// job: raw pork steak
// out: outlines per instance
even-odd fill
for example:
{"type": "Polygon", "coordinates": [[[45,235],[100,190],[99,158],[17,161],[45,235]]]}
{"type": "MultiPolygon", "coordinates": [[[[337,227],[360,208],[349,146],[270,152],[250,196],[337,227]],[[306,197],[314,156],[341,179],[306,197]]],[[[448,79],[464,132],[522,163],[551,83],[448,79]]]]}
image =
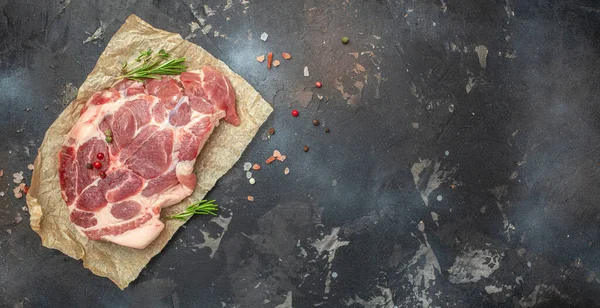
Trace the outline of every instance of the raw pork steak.
{"type": "Polygon", "coordinates": [[[212,67],[206,66],[199,71],[183,73],[173,78],[167,77],[142,83],[129,80],[121,81],[111,88],[94,94],[83,108],[79,119],[66,137],[59,156],[59,172],[62,195],[67,204],[71,220],[79,231],[92,240],[105,240],[121,245],[140,249],[145,247],[157,237],[165,225],[159,220],[161,208],[176,204],[192,193],[196,184],[196,177],[193,171],[196,158],[211,133],[222,118],[234,125],[239,125],[240,121],[235,110],[235,94],[227,78],[212,67]]]}

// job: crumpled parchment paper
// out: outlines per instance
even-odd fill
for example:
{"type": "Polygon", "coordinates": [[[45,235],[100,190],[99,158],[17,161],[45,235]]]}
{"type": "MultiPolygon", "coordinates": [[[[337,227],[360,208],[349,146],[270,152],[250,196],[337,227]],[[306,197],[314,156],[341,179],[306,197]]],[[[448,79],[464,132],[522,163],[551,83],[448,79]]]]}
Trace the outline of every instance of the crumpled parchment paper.
{"type": "Polygon", "coordinates": [[[223,73],[228,77],[236,93],[238,114],[241,119],[241,125],[236,127],[223,121],[215,130],[202,150],[196,162],[197,187],[192,195],[178,204],[163,210],[162,217],[183,211],[190,203],[201,200],[220,178],[234,165],[273,109],[254,88],[225,64],[200,47],[183,39],[180,35],[154,28],[135,15],[131,15],[109,42],[93,70],[79,89],[77,97],[59,116],[47,131],[34,164],[35,168],[27,198],[27,202],[31,216],[30,226],[41,236],[43,245],[49,248],[58,249],[70,257],[83,260],[83,265],[97,275],[109,278],[123,290],[136,278],[152,257],[160,252],[183,222],[179,220],[165,220],[165,228],[158,238],[145,249],[138,250],[105,242],[91,241],[79,234],[68,218],[68,209],[61,196],[57,167],[59,150],[64,141],[64,137],[78,119],[80,110],[86,100],[95,92],[112,85],[119,74],[123,62],[130,62],[138,56],[138,51],[150,48],[155,51],[163,49],[175,57],[186,57],[186,63],[190,70],[199,69],[204,65],[211,65],[223,73]]]}

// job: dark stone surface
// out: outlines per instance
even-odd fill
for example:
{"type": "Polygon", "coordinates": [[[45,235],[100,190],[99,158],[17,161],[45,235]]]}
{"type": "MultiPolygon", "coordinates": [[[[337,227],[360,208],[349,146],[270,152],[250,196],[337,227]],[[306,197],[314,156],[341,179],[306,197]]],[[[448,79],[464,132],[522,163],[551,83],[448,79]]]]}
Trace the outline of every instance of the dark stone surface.
{"type": "Polygon", "coordinates": [[[600,151],[600,6],[597,1],[393,1],[232,1],[231,8],[225,10],[226,0],[180,1],[0,0],[0,169],[5,169],[0,184],[6,195],[0,198],[0,295],[2,307],[274,307],[286,301],[296,307],[599,307],[600,176],[598,158],[600,151]],[[232,218],[224,229],[208,222],[206,217],[194,217],[125,291],[83,268],[81,262],[41,246],[39,237],[29,228],[24,199],[14,199],[12,174],[23,170],[26,182],[31,178],[26,166],[32,162],[45,132],[72,97],[68,91],[80,86],[113,34],[131,12],[164,30],[190,35],[190,24],[202,18],[213,27],[205,36],[199,29],[189,39],[223,60],[274,105],[275,111],[236,165],[208,195],[229,209],[221,215],[232,218]],[[288,156],[285,163],[267,166],[255,173],[257,185],[249,185],[241,168],[244,161],[261,162],[276,148],[288,156]],[[256,55],[291,51],[293,59],[270,71],[255,61],[256,55]],[[212,259],[209,250],[195,247],[204,240],[201,231],[223,238],[212,259]],[[476,46],[487,47],[486,69],[479,64],[476,46]],[[105,30],[100,40],[82,44],[100,25],[105,30]],[[268,142],[260,139],[273,126],[277,132],[268,142]],[[290,116],[291,106],[301,112],[297,119],[290,116]],[[303,66],[310,68],[310,78],[302,77],[303,66]],[[270,35],[266,43],[258,39],[263,31],[270,35]],[[339,43],[342,36],[351,37],[348,46],[339,43]],[[317,79],[325,85],[319,90],[312,86],[317,79]],[[312,119],[320,119],[321,127],[313,127],[312,119]],[[215,11],[209,17],[203,3],[215,11]],[[246,201],[247,194],[256,197],[253,203],[246,201]],[[365,83],[361,95],[356,83],[365,83]],[[301,98],[312,95],[312,100],[303,103],[301,98]],[[292,171],[284,176],[285,165],[292,171]]]}

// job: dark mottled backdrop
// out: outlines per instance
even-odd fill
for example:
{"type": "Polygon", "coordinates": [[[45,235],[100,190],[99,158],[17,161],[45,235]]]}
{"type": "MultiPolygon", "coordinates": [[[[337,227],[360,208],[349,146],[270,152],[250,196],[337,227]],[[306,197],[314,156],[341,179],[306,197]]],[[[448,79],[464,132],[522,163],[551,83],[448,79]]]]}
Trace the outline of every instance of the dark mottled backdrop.
{"type": "Polygon", "coordinates": [[[328,1],[180,0],[176,1],[0,0],[0,170],[0,188],[0,300],[3,307],[433,307],[600,307],[600,171],[600,4],[596,1],[476,1],[412,0],[328,1]],[[276,109],[235,168],[222,178],[210,195],[224,207],[221,218],[210,223],[207,217],[194,217],[130,287],[122,291],[105,278],[96,277],[74,260],[41,246],[39,237],[29,228],[24,198],[15,199],[13,174],[23,171],[25,184],[30,180],[29,166],[47,128],[73,97],[114,32],[132,12],[155,26],[178,33],[215,55],[248,80],[276,109]],[[287,155],[287,160],[255,171],[256,185],[248,184],[242,163],[263,162],[276,148],[287,155]],[[270,71],[254,57],[272,51],[283,63],[270,71]],[[281,51],[291,52],[292,61],[281,60],[281,51]],[[263,140],[271,126],[277,131],[269,140],[263,140]],[[299,118],[290,117],[291,108],[300,110],[299,118]],[[342,35],[351,38],[348,46],[340,43],[342,35]],[[320,127],[312,126],[312,119],[320,119],[320,127]],[[315,80],[325,85],[320,89],[313,87],[315,80]],[[267,41],[259,40],[262,32],[268,33],[267,41]],[[304,66],[311,76],[303,77],[304,66]]]}

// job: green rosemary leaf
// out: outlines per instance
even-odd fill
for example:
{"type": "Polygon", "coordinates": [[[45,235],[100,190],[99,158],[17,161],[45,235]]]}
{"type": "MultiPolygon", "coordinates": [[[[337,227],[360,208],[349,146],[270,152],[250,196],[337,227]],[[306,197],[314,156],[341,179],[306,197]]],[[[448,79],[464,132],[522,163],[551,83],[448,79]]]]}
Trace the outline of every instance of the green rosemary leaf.
{"type": "Polygon", "coordinates": [[[218,205],[214,203],[216,200],[203,200],[189,206],[181,213],[166,217],[169,219],[177,219],[185,221],[190,217],[194,215],[210,215],[217,216],[216,212],[218,207],[218,205]]]}

